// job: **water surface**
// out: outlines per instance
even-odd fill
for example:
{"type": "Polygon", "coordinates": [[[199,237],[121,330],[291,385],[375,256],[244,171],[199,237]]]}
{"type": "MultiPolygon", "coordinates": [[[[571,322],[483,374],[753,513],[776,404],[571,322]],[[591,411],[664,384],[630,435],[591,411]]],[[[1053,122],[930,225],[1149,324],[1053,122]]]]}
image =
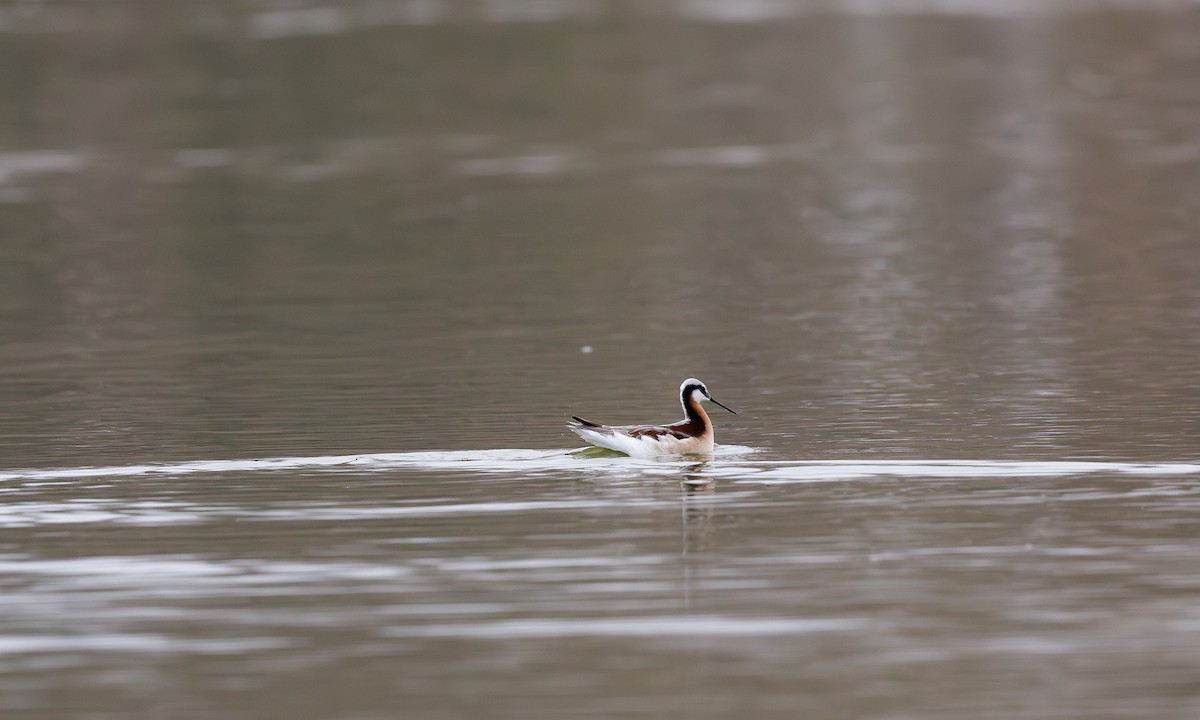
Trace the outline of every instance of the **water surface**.
{"type": "Polygon", "coordinates": [[[229,3],[153,10],[136,3],[65,3],[0,10],[0,693],[4,718],[725,718],[1194,718],[1200,711],[1200,546],[1197,542],[1200,408],[1200,215],[1200,18],[1192,3],[642,3],[498,2],[229,3]],[[742,414],[718,418],[716,455],[660,462],[582,455],[562,422],[572,414],[615,423],[675,420],[678,381],[696,375],[742,414]]]}

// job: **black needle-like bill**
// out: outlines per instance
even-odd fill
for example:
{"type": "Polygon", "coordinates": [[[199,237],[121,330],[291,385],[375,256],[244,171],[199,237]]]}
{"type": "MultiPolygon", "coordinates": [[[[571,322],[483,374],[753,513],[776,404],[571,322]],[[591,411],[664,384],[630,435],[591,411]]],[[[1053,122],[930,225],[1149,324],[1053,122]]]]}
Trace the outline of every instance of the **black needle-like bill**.
{"type": "Polygon", "coordinates": [[[734,414],[738,414],[737,412],[713,398],[709,395],[708,399],[719,406],[734,414]]]}

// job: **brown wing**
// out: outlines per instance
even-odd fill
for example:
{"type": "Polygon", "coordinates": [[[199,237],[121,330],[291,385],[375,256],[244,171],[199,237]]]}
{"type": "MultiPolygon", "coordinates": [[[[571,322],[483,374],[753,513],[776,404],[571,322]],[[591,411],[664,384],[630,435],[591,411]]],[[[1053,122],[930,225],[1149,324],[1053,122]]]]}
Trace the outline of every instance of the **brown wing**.
{"type": "Polygon", "coordinates": [[[634,438],[641,438],[646,437],[656,439],[664,437],[670,437],[682,440],[692,437],[684,431],[683,424],[673,424],[665,426],[628,426],[619,428],[615,428],[634,438]]]}

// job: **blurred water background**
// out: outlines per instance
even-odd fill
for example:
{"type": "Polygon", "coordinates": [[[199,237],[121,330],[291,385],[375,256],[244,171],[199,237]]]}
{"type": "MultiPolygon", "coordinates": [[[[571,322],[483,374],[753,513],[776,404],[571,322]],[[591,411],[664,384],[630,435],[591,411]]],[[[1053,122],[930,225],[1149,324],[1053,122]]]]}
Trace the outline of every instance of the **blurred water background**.
{"type": "Polygon", "coordinates": [[[729,718],[1194,718],[1200,715],[1200,420],[1200,3],[1067,0],[353,0],[337,3],[230,0],[181,3],[61,1],[0,3],[0,716],[7,718],[729,718]],[[649,462],[564,455],[579,444],[561,425],[571,413],[610,423],[675,420],[678,381],[695,374],[742,415],[717,417],[719,452],[710,462],[649,462]]]}

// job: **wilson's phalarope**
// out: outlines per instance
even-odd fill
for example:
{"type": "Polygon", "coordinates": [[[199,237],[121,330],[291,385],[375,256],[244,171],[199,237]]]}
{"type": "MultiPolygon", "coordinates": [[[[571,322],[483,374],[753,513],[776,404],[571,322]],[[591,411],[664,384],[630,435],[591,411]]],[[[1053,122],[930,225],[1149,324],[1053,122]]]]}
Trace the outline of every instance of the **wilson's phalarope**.
{"type": "Polygon", "coordinates": [[[593,423],[576,416],[566,426],[590,444],[638,457],[712,452],[714,445],[713,425],[700,402],[706,399],[737,415],[735,411],[712,398],[704,383],[694,378],[689,378],[680,385],[680,401],[686,414],[684,419],[668,425],[654,426],[647,425],[609,426],[593,423]]]}

